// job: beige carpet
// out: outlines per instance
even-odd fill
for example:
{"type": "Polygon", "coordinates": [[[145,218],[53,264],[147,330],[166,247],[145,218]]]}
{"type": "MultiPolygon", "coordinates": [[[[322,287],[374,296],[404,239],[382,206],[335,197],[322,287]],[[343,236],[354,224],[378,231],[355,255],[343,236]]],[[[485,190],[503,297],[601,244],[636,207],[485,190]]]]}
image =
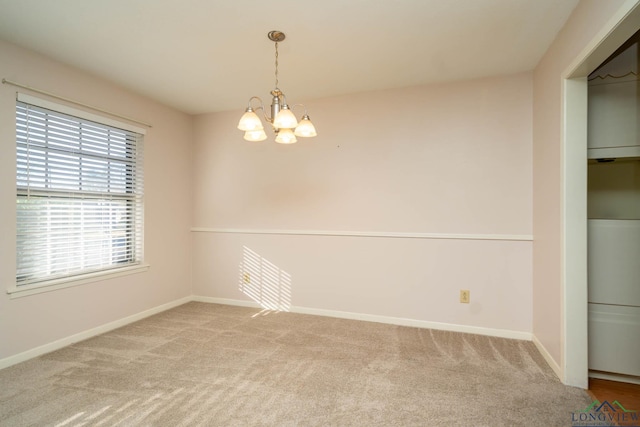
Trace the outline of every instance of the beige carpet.
{"type": "Polygon", "coordinates": [[[0,371],[0,425],[5,426],[422,426],[571,426],[571,412],[583,409],[592,401],[584,391],[562,385],[530,342],[298,314],[265,312],[254,309],[202,303],[189,303],[166,312],[32,360],[0,371]]]}

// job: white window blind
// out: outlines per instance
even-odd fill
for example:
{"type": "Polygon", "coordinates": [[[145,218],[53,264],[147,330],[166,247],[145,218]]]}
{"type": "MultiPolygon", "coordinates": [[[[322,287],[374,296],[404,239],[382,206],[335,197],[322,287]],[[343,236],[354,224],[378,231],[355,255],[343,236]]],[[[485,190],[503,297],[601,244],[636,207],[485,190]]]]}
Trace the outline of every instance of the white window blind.
{"type": "Polygon", "coordinates": [[[103,271],[140,264],[143,259],[143,134],[115,126],[107,119],[102,123],[68,114],[69,108],[60,106],[64,113],[21,101],[19,97],[16,106],[17,189],[17,263],[16,286],[22,286],[103,271]]]}

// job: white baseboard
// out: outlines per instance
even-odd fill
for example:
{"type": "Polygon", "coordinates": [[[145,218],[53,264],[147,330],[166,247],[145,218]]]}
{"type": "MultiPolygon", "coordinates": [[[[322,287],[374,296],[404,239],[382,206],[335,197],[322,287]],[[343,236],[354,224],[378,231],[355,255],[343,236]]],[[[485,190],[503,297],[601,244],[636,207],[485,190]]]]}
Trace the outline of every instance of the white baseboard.
{"type": "Polygon", "coordinates": [[[62,348],[80,341],[99,335],[153,315],[192,301],[192,297],[188,296],[150,309],[79,333],[61,339],[26,351],[0,360],[0,369],[2,369],[16,364],[62,348]]]}
{"type": "Polygon", "coordinates": [[[564,383],[564,380],[562,370],[560,367],[547,350],[544,346],[537,338],[535,335],[532,335],[533,342],[539,351],[558,378],[558,379],[564,383]]]}
{"type": "MultiPolygon", "coordinates": [[[[331,310],[300,307],[291,307],[289,311],[295,313],[315,315],[390,324],[404,326],[442,330],[505,338],[532,341],[532,333],[518,331],[463,325],[418,320],[385,316],[331,310]]],[[[231,305],[256,308],[260,308],[259,304],[253,301],[217,298],[197,296],[193,296],[193,301],[231,305]]]]}

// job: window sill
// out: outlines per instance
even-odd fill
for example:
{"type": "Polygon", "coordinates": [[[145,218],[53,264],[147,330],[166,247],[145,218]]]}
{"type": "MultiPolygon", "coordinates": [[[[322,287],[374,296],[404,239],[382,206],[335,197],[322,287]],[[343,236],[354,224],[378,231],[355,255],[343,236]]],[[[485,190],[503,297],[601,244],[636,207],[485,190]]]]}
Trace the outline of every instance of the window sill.
{"type": "Polygon", "coordinates": [[[147,264],[131,266],[105,271],[103,271],[67,278],[63,278],[31,285],[16,286],[16,285],[6,290],[11,299],[53,291],[81,285],[94,282],[143,272],[148,270],[150,266],[147,264]]]}

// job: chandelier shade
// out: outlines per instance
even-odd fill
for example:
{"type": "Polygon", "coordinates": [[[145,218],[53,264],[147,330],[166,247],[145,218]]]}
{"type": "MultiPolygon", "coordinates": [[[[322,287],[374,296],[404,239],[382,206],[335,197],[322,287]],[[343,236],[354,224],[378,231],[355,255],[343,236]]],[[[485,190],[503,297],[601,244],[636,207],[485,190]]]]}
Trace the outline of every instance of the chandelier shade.
{"type": "Polygon", "coordinates": [[[286,128],[287,129],[291,129],[295,128],[298,124],[298,122],[296,118],[286,104],[285,104],[282,109],[278,112],[273,121],[273,127],[280,129],[286,128]]]}
{"type": "Polygon", "coordinates": [[[238,124],[238,129],[245,131],[252,131],[265,129],[264,128],[261,121],[257,114],[249,107],[245,112],[241,118],[238,124]]]}
{"type": "Polygon", "coordinates": [[[291,129],[287,128],[282,128],[284,129],[280,129],[275,139],[276,143],[287,144],[292,144],[298,141],[295,135],[291,129]]]}
{"type": "Polygon", "coordinates": [[[310,120],[308,115],[305,114],[302,118],[298,125],[295,129],[294,134],[300,137],[313,137],[318,135],[313,124],[310,120]]]}
{"type": "Polygon", "coordinates": [[[262,141],[267,139],[267,136],[263,128],[258,130],[254,130],[246,131],[244,137],[245,140],[250,141],[262,141]]]}
{"type": "Polygon", "coordinates": [[[254,96],[250,98],[245,112],[239,120],[237,128],[245,132],[244,139],[248,141],[264,141],[267,137],[263,124],[256,111],[261,110],[263,118],[270,123],[276,136],[275,141],[284,144],[291,144],[297,142],[296,136],[305,138],[318,136],[316,130],[310,119],[305,106],[301,104],[295,104],[290,108],[286,101],[286,96],[278,87],[278,43],[285,39],[285,34],[275,30],[268,33],[268,38],[275,43],[275,88],[271,91],[272,101],[270,107],[270,116],[266,111],[261,98],[254,96]],[[304,108],[304,113],[299,122],[292,110],[297,106],[304,108]]]}

